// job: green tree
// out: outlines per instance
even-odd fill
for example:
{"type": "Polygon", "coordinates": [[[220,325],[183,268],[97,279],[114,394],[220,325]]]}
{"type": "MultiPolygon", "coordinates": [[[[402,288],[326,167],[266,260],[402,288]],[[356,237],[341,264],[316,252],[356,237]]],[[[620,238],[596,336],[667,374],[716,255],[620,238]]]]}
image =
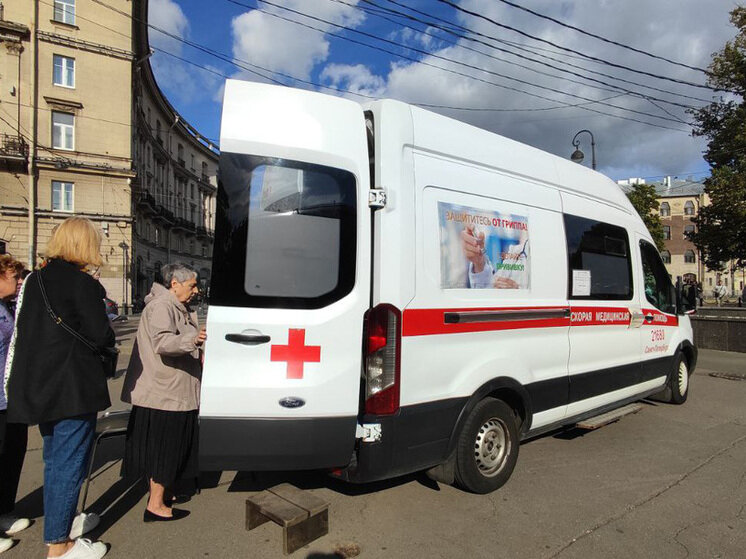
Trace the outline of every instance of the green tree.
{"type": "Polygon", "coordinates": [[[640,216],[651,235],[659,251],[664,250],[664,238],[663,227],[657,212],[659,208],[654,185],[650,184],[634,184],[631,190],[626,193],[630,201],[640,216]]]}
{"type": "Polygon", "coordinates": [[[694,135],[706,137],[709,143],[703,158],[712,166],[711,176],[705,181],[705,191],[710,199],[710,204],[702,207],[694,221],[698,228],[690,238],[703,254],[705,263],[709,269],[722,270],[726,261],[733,261],[733,268],[743,268],[746,264],[746,104],[744,100],[746,92],[746,7],[738,6],[730,12],[730,20],[738,30],[736,37],[726,43],[722,50],[714,54],[708,73],[708,85],[724,91],[726,95],[707,106],[691,112],[696,122],[694,135]]]}

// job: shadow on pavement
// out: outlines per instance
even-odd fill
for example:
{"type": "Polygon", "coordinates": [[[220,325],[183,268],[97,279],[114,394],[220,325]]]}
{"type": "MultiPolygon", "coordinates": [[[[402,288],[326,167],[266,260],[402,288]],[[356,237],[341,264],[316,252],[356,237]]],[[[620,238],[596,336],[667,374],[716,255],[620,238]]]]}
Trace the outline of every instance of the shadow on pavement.
{"type": "Polygon", "coordinates": [[[21,516],[32,519],[37,519],[43,517],[43,487],[41,486],[36,489],[22,498],[22,499],[16,502],[16,512],[21,516]]]}
{"type": "MultiPolygon", "coordinates": [[[[147,492],[146,484],[142,480],[134,481],[120,478],[99,497],[86,507],[86,512],[95,512],[101,517],[101,521],[97,528],[91,532],[91,539],[97,539],[138,504],[147,492]]],[[[119,470],[124,452],[124,437],[114,437],[102,440],[96,452],[93,468],[92,483],[97,478],[111,469],[119,470]]]]}
{"type": "MultiPolygon", "coordinates": [[[[436,491],[440,491],[438,484],[426,476],[424,472],[415,473],[391,479],[361,484],[350,483],[330,477],[326,473],[316,471],[256,472],[238,471],[229,486],[228,492],[258,492],[285,482],[289,483],[301,489],[311,489],[326,488],[346,496],[357,496],[370,494],[397,487],[413,482],[417,482],[424,486],[436,491]]],[[[201,488],[208,488],[208,474],[203,472],[201,480],[201,488]]],[[[219,472],[210,474],[210,476],[216,474],[219,479],[219,472]]]]}

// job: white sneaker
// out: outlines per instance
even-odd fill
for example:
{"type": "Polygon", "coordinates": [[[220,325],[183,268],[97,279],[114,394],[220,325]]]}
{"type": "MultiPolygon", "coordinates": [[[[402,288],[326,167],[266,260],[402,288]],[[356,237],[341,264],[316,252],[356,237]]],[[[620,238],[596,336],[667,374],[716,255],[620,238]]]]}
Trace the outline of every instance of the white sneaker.
{"type": "Polygon", "coordinates": [[[8,550],[13,547],[15,541],[9,538],[0,538],[0,553],[2,553],[8,550]]]}
{"type": "Polygon", "coordinates": [[[12,514],[8,514],[0,516],[0,532],[4,532],[8,535],[11,536],[29,527],[30,523],[29,519],[16,516],[12,514]]]}
{"type": "Polygon", "coordinates": [[[70,540],[75,540],[97,527],[100,522],[100,517],[95,513],[80,513],[74,518],[69,536],[70,540]]]}
{"type": "Polygon", "coordinates": [[[80,538],[75,541],[75,545],[66,552],[66,553],[55,559],[101,559],[108,551],[107,546],[101,542],[92,542],[90,539],[80,538]]]}

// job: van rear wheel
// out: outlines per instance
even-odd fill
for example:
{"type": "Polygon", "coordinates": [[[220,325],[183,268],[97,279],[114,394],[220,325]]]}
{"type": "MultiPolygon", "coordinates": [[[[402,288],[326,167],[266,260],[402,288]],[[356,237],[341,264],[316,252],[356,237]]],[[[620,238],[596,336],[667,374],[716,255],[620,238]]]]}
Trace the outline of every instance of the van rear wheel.
{"type": "Polygon", "coordinates": [[[492,398],[485,398],[476,405],[464,424],[458,440],[455,477],[459,486],[474,493],[484,494],[496,490],[507,482],[516,464],[519,447],[518,433],[515,415],[512,409],[502,401],[492,398]]]}

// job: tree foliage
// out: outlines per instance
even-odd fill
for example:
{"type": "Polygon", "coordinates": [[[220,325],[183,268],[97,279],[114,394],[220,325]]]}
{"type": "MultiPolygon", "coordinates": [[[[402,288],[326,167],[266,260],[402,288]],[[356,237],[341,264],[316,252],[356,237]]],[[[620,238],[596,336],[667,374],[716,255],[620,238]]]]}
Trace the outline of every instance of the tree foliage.
{"type": "Polygon", "coordinates": [[[698,228],[690,238],[702,252],[708,269],[722,270],[725,262],[733,260],[736,268],[746,267],[746,104],[744,100],[746,92],[746,7],[738,6],[730,12],[730,20],[738,30],[736,37],[726,43],[722,50],[714,54],[708,73],[708,85],[724,91],[724,96],[707,106],[691,111],[697,124],[693,134],[708,138],[708,146],[704,156],[713,169],[711,175],[705,182],[705,191],[710,197],[710,205],[703,206],[694,221],[698,228]]]}
{"type": "Polygon", "coordinates": [[[658,213],[656,213],[659,208],[654,185],[650,184],[634,184],[631,190],[626,193],[630,201],[639,214],[651,235],[659,251],[664,250],[664,238],[663,227],[658,213]]]}

